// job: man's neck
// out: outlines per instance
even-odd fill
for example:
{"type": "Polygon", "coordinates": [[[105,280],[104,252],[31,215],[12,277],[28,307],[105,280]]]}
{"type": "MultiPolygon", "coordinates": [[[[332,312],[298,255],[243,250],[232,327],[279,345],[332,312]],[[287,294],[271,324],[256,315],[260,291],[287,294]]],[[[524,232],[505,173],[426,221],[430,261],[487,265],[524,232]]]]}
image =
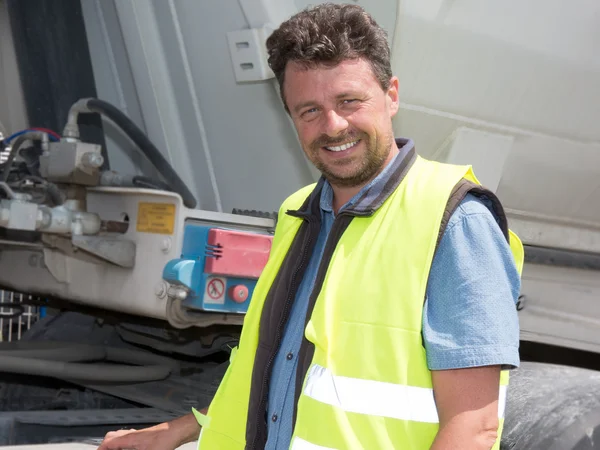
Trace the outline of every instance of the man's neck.
{"type": "Polygon", "coordinates": [[[331,184],[333,192],[333,202],[332,204],[334,213],[337,214],[343,205],[344,205],[349,201],[365,186],[375,179],[394,158],[399,152],[398,147],[394,144],[386,159],[378,171],[369,179],[360,185],[354,186],[339,186],[331,184]]]}
{"type": "Polygon", "coordinates": [[[368,181],[362,185],[358,186],[346,187],[339,187],[332,184],[333,194],[333,201],[332,203],[334,214],[338,215],[337,214],[343,205],[344,205],[356,195],[364,186],[371,181],[368,181]]]}

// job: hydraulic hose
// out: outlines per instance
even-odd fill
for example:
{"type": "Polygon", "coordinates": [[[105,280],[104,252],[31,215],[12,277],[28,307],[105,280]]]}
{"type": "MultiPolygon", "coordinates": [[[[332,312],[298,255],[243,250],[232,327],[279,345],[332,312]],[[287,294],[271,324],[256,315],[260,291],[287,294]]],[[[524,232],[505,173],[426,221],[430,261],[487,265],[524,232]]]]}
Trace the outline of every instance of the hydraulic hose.
{"type": "Polygon", "coordinates": [[[105,347],[80,344],[71,344],[52,341],[18,341],[16,342],[5,342],[0,345],[0,358],[3,356],[17,357],[31,359],[31,358],[65,362],[76,362],[104,360],[106,356],[106,352],[105,347]]]}
{"type": "Polygon", "coordinates": [[[21,181],[27,180],[38,183],[43,186],[50,199],[55,205],[59,206],[63,204],[64,202],[63,194],[60,189],[57,185],[44,179],[44,178],[34,175],[28,175],[21,181]]]}
{"type": "Polygon", "coordinates": [[[11,150],[7,160],[4,164],[4,168],[0,177],[0,181],[6,182],[9,177],[13,162],[20,148],[25,141],[30,140],[44,140],[47,145],[48,139],[48,134],[44,132],[36,131],[29,131],[17,137],[11,144],[11,150]]]}
{"type": "Polygon", "coordinates": [[[63,194],[56,184],[49,182],[48,182],[44,184],[44,185],[48,194],[48,195],[53,202],[54,204],[58,206],[63,204],[64,202],[63,194]]]}
{"type": "Polygon", "coordinates": [[[123,175],[116,172],[106,171],[101,174],[100,184],[101,186],[120,187],[134,187],[160,190],[167,191],[172,191],[172,188],[168,184],[161,180],[144,176],[127,174],[123,175]]]}
{"type": "Polygon", "coordinates": [[[134,186],[145,188],[166,190],[167,191],[171,190],[170,186],[160,180],[153,179],[145,176],[134,175],[132,182],[134,186]]]}
{"type": "Polygon", "coordinates": [[[93,112],[98,113],[108,118],[112,121],[134,142],[162,176],[173,191],[177,193],[182,197],[184,205],[189,208],[195,208],[197,203],[195,198],[183,181],[164,157],[161,153],[145,134],[133,121],[117,108],[108,102],[99,99],[91,98],[89,99],[83,99],[74,104],[69,114],[68,122],[65,128],[65,137],[76,136],[77,132],[75,131],[78,112],[93,112]]]}
{"type": "Polygon", "coordinates": [[[157,366],[132,367],[117,365],[72,363],[8,356],[0,355],[1,371],[30,375],[45,376],[68,380],[74,380],[88,382],[100,382],[123,383],[157,381],[168,377],[171,371],[169,367],[157,366]]]}
{"type": "Polygon", "coordinates": [[[135,383],[161,380],[168,377],[177,364],[169,359],[144,352],[126,349],[100,346],[78,345],[47,341],[40,341],[32,342],[22,341],[17,344],[13,343],[0,345],[0,372],[6,372],[31,375],[52,377],[64,380],[71,380],[79,382],[106,383],[135,383]],[[106,364],[106,361],[126,363],[130,365],[106,364]],[[101,363],[83,363],[83,361],[104,361],[101,363]]]}

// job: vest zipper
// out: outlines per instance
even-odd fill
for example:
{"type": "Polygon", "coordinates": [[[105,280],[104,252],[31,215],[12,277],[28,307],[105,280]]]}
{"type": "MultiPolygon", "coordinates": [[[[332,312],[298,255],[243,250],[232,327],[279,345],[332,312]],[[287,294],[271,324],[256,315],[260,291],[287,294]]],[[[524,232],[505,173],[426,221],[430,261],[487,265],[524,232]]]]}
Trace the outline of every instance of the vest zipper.
{"type": "MultiPolygon", "coordinates": [[[[268,380],[271,368],[281,343],[283,331],[288,318],[290,309],[296,296],[299,285],[297,278],[300,271],[306,265],[307,261],[308,250],[312,247],[312,243],[314,235],[313,230],[309,229],[302,253],[300,261],[295,267],[290,284],[291,286],[284,308],[282,319],[277,330],[274,351],[273,350],[265,367],[265,375],[263,378],[262,389],[263,395],[257,412],[261,413],[266,412],[266,403],[268,396],[268,380]]],[[[257,442],[260,434],[257,429],[250,449],[257,449],[257,442]]],[[[314,226],[314,221],[309,217],[304,218],[308,223],[309,228],[314,226]]],[[[267,428],[265,423],[264,428],[267,428]]]]}

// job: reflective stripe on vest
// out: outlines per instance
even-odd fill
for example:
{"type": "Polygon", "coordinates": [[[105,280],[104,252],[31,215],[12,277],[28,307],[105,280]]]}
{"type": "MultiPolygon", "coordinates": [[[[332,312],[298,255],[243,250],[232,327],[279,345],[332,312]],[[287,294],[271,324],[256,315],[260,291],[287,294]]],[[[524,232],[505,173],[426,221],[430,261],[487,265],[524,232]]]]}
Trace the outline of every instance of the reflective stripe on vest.
{"type": "Polygon", "coordinates": [[[325,447],[310,443],[298,437],[294,438],[290,448],[290,450],[337,450],[327,447],[325,447]]]}
{"type": "MultiPolygon", "coordinates": [[[[439,419],[432,389],[339,376],[333,375],[329,369],[314,364],[309,371],[303,393],[313,399],[348,412],[419,422],[439,423],[439,419]]],[[[507,385],[501,385],[499,392],[498,417],[503,419],[506,401],[507,385]]]]}

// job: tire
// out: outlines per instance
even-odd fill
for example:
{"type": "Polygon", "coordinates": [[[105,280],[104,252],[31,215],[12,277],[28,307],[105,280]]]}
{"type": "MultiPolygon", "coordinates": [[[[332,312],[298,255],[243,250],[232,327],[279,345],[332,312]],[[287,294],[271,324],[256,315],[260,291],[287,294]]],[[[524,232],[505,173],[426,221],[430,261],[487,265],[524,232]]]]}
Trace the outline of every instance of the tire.
{"type": "Polygon", "coordinates": [[[556,365],[528,362],[523,362],[520,368],[512,373],[509,389],[501,446],[501,450],[577,450],[600,449],[600,373],[592,370],[556,365]]]}

